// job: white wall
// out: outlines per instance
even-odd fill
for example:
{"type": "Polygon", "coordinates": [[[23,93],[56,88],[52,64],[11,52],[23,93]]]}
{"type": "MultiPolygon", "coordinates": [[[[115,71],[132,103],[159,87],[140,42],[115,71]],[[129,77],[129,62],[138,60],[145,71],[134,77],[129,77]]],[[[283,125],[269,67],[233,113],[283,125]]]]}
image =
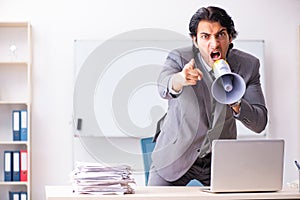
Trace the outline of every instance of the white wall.
{"type": "Polygon", "coordinates": [[[270,117],[270,126],[271,137],[284,138],[286,142],[285,182],[290,182],[297,178],[297,172],[293,163],[294,159],[299,159],[299,88],[299,50],[300,0],[256,0],[248,1],[230,0],[226,1],[172,0],[150,0],[146,1],[136,0],[77,0],[58,0],[46,1],[30,0],[26,1],[18,0],[0,0],[0,21],[28,20],[32,23],[33,31],[33,105],[32,128],[32,192],[33,200],[40,200],[45,199],[44,186],[69,184],[69,174],[72,169],[72,128],[71,123],[72,111],[73,69],[73,39],[106,39],[123,32],[139,28],[160,28],[169,29],[184,34],[188,34],[188,23],[192,14],[200,7],[212,4],[221,6],[226,9],[235,21],[236,27],[239,33],[238,39],[265,39],[265,47],[267,90],[267,100],[270,117]]]}

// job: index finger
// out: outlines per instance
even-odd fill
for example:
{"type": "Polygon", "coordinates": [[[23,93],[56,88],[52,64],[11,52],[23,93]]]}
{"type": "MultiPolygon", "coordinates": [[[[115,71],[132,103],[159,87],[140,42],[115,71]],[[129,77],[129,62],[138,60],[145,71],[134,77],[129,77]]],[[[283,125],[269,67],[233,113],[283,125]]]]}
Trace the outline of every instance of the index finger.
{"type": "Polygon", "coordinates": [[[184,68],[190,69],[194,69],[195,64],[195,60],[193,59],[191,59],[185,66],[184,68]]]}

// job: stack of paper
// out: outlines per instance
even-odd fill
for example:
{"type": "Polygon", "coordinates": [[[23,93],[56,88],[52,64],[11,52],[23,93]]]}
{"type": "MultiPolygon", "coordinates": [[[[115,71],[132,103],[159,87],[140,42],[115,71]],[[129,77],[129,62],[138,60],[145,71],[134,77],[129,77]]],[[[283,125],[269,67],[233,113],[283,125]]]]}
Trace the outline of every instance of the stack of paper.
{"type": "Polygon", "coordinates": [[[72,179],[74,191],[79,194],[129,194],[134,193],[134,189],[131,186],[135,184],[135,180],[131,176],[131,167],[126,165],[112,166],[105,166],[98,163],[76,163],[75,168],[72,173],[72,179]]]}

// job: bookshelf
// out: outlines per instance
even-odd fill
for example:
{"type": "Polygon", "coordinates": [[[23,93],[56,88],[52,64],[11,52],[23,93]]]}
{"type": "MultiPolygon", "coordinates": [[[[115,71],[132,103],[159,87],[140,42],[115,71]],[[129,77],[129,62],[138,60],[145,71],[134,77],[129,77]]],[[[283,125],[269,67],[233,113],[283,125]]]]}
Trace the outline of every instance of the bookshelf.
{"type": "MultiPolygon", "coordinates": [[[[0,104],[0,197],[4,200],[9,200],[9,192],[27,192],[27,199],[30,200],[32,195],[30,193],[31,189],[31,132],[31,61],[32,57],[31,36],[31,25],[27,22],[0,22],[0,104]],[[27,158],[25,164],[27,167],[27,181],[21,181],[15,180],[9,181],[5,181],[5,160],[4,151],[19,151],[22,150],[27,150],[27,158]],[[15,110],[27,110],[27,139],[18,141],[13,139],[13,117],[12,112],[15,110]]],[[[24,167],[24,161],[21,165],[21,157],[20,155],[19,166],[20,171],[22,164],[24,167]]]]}

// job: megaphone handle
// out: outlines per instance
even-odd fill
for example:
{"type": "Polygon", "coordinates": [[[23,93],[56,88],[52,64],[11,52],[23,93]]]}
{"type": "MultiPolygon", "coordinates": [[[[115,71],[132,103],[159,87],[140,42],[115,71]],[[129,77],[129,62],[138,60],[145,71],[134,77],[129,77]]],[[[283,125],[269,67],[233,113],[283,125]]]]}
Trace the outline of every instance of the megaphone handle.
{"type": "Polygon", "coordinates": [[[240,113],[241,103],[241,99],[238,100],[238,101],[234,103],[229,105],[236,114],[240,113]]]}

